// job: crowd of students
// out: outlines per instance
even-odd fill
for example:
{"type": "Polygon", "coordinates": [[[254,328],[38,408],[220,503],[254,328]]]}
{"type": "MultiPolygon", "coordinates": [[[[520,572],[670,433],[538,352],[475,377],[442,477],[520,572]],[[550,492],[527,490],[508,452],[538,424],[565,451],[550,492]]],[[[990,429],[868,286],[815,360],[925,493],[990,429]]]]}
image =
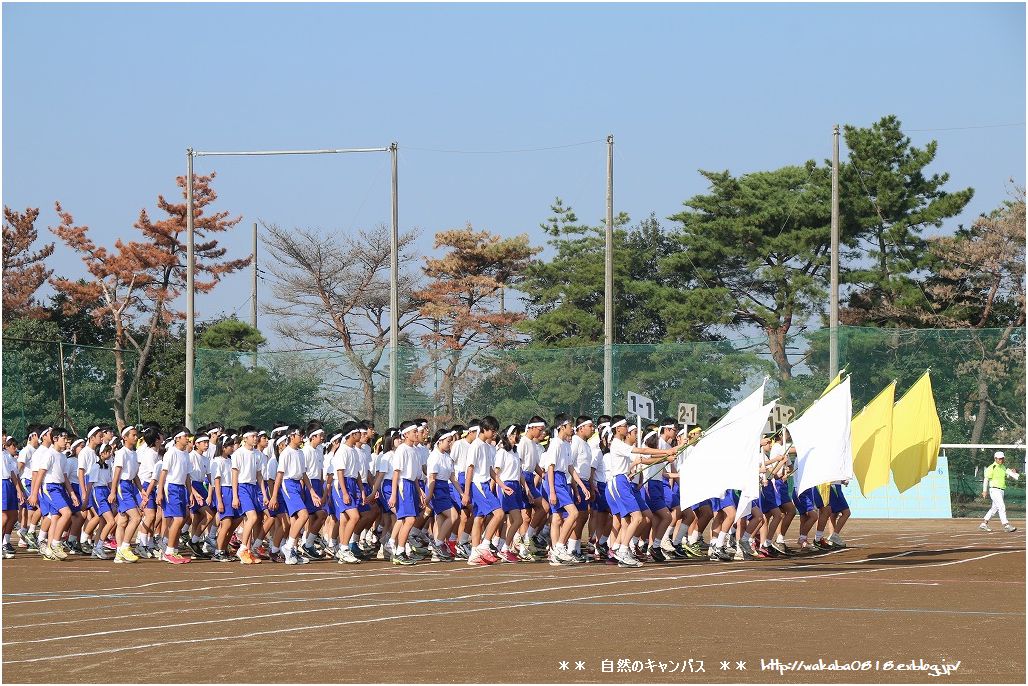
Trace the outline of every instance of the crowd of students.
{"type": "Polygon", "coordinates": [[[198,560],[258,564],[267,561],[293,565],[331,559],[347,565],[378,558],[400,565],[459,560],[471,565],[542,561],[558,567],[596,561],[626,567],[693,558],[726,561],[808,554],[844,546],[840,534],[850,513],[839,484],[831,485],[826,499],[817,487],[796,495],[790,487],[792,449],[786,432],[761,438],[760,497],[742,504],[736,491],[683,508],[680,503],[678,466],[702,434],[701,427],[681,427],[670,419],[639,429],[622,416],[574,417],[559,413],[550,423],[537,415],[524,424],[501,425],[492,415],[430,433],[428,421],[415,419],[378,433],[371,422],[348,422],[335,432],[316,421],[266,430],[210,424],[193,433],[183,428],[94,426],[81,438],[60,427],[30,425],[23,444],[5,435],[3,461],[3,558],[17,554],[11,537],[17,527],[17,546],[55,562],[83,555],[122,564],[148,557],[179,565],[198,560]],[[800,517],[796,547],[785,543],[793,521],[800,517]]]}

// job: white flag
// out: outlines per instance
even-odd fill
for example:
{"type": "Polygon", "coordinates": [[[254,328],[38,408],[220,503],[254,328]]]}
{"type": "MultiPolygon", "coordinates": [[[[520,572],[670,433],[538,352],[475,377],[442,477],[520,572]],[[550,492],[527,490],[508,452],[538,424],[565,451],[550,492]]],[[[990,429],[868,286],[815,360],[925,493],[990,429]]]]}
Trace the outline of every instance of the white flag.
{"type": "Polygon", "coordinates": [[[759,440],[766,421],[775,402],[759,406],[744,413],[732,411],[733,419],[729,422],[719,422],[712,433],[707,434],[690,450],[684,454],[679,467],[681,508],[684,509],[709,498],[720,497],[729,489],[753,490],[753,482],[758,479],[758,472],[754,465],[754,454],[759,448],[759,440]]]}
{"type": "Polygon", "coordinates": [[[740,497],[735,519],[736,524],[744,517],[750,514],[752,509],[751,505],[752,501],[759,498],[760,494],[760,481],[759,474],[761,465],[765,458],[764,452],[758,448],[753,454],[750,465],[747,469],[745,476],[746,480],[745,484],[741,489],[740,497]]]}
{"type": "Polygon", "coordinates": [[[797,451],[795,462],[795,481],[797,494],[822,484],[854,479],[852,459],[850,425],[852,414],[850,380],[848,376],[844,381],[823,396],[798,419],[787,427],[797,451]]]}

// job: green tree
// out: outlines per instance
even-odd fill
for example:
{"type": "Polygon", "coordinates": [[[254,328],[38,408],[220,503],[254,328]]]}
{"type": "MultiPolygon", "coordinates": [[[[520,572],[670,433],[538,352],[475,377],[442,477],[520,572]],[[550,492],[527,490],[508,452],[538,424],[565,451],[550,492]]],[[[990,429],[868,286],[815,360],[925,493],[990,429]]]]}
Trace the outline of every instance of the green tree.
{"type": "Polygon", "coordinates": [[[863,325],[912,325],[911,315],[925,306],[926,298],[916,275],[925,267],[929,250],[922,232],[928,227],[941,227],[945,220],[958,215],[972,198],[974,191],[970,188],[949,192],[943,188],[950,178],[948,173],[930,174],[925,169],[935,161],[938,145],[934,139],[921,149],[902,133],[900,119],[890,114],[867,128],[846,125],[844,129],[848,160],[840,169],[840,204],[842,228],[845,235],[859,238],[845,257],[847,263],[860,265],[844,271],[843,278],[851,287],[847,306],[840,315],[845,323],[863,325]]]}
{"type": "Polygon", "coordinates": [[[217,322],[206,329],[200,338],[200,346],[220,350],[249,351],[255,351],[267,341],[258,330],[234,317],[217,322]]]}
{"type": "Polygon", "coordinates": [[[699,320],[716,317],[716,323],[738,331],[756,326],[765,334],[768,349],[781,381],[791,380],[796,361],[789,357],[789,336],[822,311],[826,293],[825,274],[829,267],[830,217],[830,172],[809,160],[804,167],[787,166],[777,170],[733,177],[729,172],[700,171],[710,184],[710,193],[695,196],[685,202],[686,210],[670,218],[680,224],[676,237],[679,249],[663,261],[662,269],[681,276],[687,287],[666,291],[670,306],[677,308],[680,319],[699,320]]]}

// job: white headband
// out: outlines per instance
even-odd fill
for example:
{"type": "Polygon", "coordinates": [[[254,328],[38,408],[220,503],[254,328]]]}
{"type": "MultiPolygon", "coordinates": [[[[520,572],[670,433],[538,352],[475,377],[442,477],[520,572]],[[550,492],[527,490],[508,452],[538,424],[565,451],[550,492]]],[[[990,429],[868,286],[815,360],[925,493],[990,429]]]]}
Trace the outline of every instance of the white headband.
{"type": "Polygon", "coordinates": [[[545,422],[534,422],[526,424],[526,429],[534,428],[539,427],[545,427],[545,422]]]}
{"type": "Polygon", "coordinates": [[[289,435],[284,435],[280,437],[275,442],[276,446],[288,441],[289,439],[289,435]]]}
{"type": "Polygon", "coordinates": [[[645,443],[649,438],[657,435],[657,431],[652,431],[651,429],[644,437],[642,442],[645,443]]]}
{"type": "MultiPolygon", "coordinates": [[[[355,433],[359,433],[362,429],[356,428],[346,433],[341,435],[341,438],[344,440],[355,433]]],[[[416,426],[414,427],[410,427],[413,428],[417,428],[416,426]]]]}
{"type": "Polygon", "coordinates": [[[622,419],[609,425],[610,430],[612,431],[616,428],[623,425],[627,425],[627,421],[626,419],[622,419]]]}
{"type": "Polygon", "coordinates": [[[273,433],[278,432],[283,432],[288,431],[289,427],[288,425],[284,426],[280,426],[273,429],[273,433]]]}
{"type": "Polygon", "coordinates": [[[252,436],[256,436],[256,431],[249,431],[242,434],[241,437],[245,438],[246,437],[252,436]]]}
{"type": "Polygon", "coordinates": [[[676,424],[667,424],[659,427],[658,426],[658,431],[662,431],[669,428],[676,428],[676,424]]]}
{"type": "Polygon", "coordinates": [[[628,432],[637,431],[638,427],[634,424],[632,424],[627,426],[627,430],[628,432]]]}
{"type": "Polygon", "coordinates": [[[94,426],[94,427],[90,429],[87,433],[86,439],[90,439],[91,438],[97,433],[101,430],[99,426],[94,426]]]}
{"type": "Polygon", "coordinates": [[[414,430],[418,429],[420,427],[417,425],[411,425],[399,431],[400,435],[402,436],[411,431],[414,430]]]}
{"type": "Polygon", "coordinates": [[[71,445],[69,449],[69,450],[74,451],[74,449],[77,445],[85,443],[84,439],[79,438],[74,441],[71,445]]]}
{"type": "Polygon", "coordinates": [[[52,427],[47,427],[38,435],[41,437],[45,436],[47,434],[52,432],[52,427]]]}
{"type": "Polygon", "coordinates": [[[328,442],[330,443],[330,444],[335,442],[338,440],[342,440],[344,437],[342,433],[337,433],[330,438],[328,442]]]}
{"type": "Polygon", "coordinates": [[[435,441],[435,445],[437,445],[444,440],[451,437],[455,436],[456,432],[452,431],[448,431],[442,435],[435,441]]]}
{"type": "Polygon", "coordinates": [[[325,433],[324,429],[319,428],[312,432],[308,435],[308,438],[312,438],[320,434],[324,434],[325,433]]]}
{"type": "Polygon", "coordinates": [[[516,433],[518,429],[518,425],[512,425],[507,429],[506,434],[508,436],[510,436],[516,433]]]}
{"type": "Polygon", "coordinates": [[[481,428],[477,425],[476,425],[469,427],[466,429],[466,433],[479,432],[481,428]]]}
{"type": "Polygon", "coordinates": [[[208,442],[210,441],[210,437],[206,434],[201,434],[203,435],[196,436],[194,439],[194,444],[197,443],[205,441],[208,442]]]}
{"type": "Polygon", "coordinates": [[[124,438],[131,429],[132,431],[135,427],[130,425],[123,428],[123,429],[120,433],[121,437],[124,438]]]}
{"type": "Polygon", "coordinates": [[[172,441],[177,441],[179,437],[188,436],[188,433],[185,431],[179,431],[172,439],[172,441]]]}
{"type": "Polygon", "coordinates": [[[593,423],[592,419],[587,419],[581,423],[577,425],[576,425],[575,429],[576,431],[581,428],[588,425],[592,425],[593,423]]]}

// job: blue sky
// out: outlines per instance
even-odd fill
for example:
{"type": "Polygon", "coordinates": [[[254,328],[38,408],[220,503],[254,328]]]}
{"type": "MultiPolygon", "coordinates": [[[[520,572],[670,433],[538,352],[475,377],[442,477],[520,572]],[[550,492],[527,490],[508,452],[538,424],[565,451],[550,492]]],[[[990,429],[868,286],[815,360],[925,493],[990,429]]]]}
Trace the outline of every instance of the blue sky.
{"type": "MultiPolygon", "coordinates": [[[[1025,182],[1025,127],[1021,126],[934,131],[928,130],[1025,122],[1025,7],[1020,4],[717,5],[346,5],[204,4],[170,5],[3,5],[3,202],[11,207],[41,206],[40,233],[56,221],[52,202],[59,200],[104,243],[135,234],[131,226],[141,208],[153,209],[157,193],[174,193],[174,177],[185,173],[185,148],[230,150],[400,145],[400,226],[422,228],[426,250],[435,231],[470,223],[505,235],[527,231],[539,244],[551,200],[559,194],[585,221],[599,223],[604,215],[605,146],[602,142],[542,152],[510,154],[453,154],[426,150],[504,150],[555,146],[616,136],[615,207],[637,219],[674,214],[685,199],[706,189],[696,169],[727,169],[740,173],[829,158],[833,122],[868,125],[885,114],[897,114],[916,144],[939,140],[936,170],[951,173],[950,189],[974,186],[976,199],[948,229],[996,206],[1006,197],[1009,178],[1025,182]]],[[[244,222],[225,242],[233,255],[248,253],[252,220],[347,231],[389,219],[388,155],[198,160],[196,172],[218,171],[219,207],[244,216],[244,222]]],[[[249,274],[239,274],[197,301],[200,319],[235,310],[248,317],[249,274]]],[[[52,263],[60,274],[84,274],[78,260],[60,245],[52,263]]]]}

